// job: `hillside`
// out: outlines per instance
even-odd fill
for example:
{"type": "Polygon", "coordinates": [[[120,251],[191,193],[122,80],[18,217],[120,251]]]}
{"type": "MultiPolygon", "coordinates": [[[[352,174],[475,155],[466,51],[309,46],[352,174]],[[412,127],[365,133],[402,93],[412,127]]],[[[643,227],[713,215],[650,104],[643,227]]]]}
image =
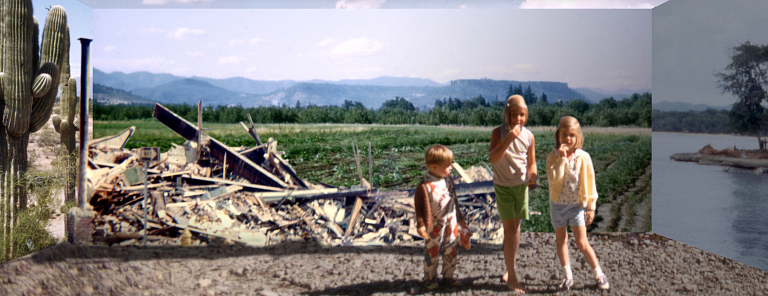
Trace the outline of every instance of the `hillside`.
{"type": "Polygon", "coordinates": [[[189,78],[170,82],[150,88],[139,88],[132,91],[139,96],[145,97],[155,102],[159,102],[169,104],[180,104],[187,103],[192,105],[197,104],[198,100],[203,100],[204,104],[216,106],[223,105],[231,105],[256,106],[261,105],[260,98],[256,95],[237,92],[215,86],[208,82],[189,78]]]}
{"type": "Polygon", "coordinates": [[[93,94],[95,101],[101,104],[107,105],[120,104],[153,104],[154,102],[143,97],[132,94],[132,93],[99,84],[94,84],[93,89],[93,94]]]}
{"type": "Polygon", "coordinates": [[[531,82],[504,80],[478,79],[464,79],[451,81],[447,86],[428,79],[399,77],[379,77],[374,79],[329,81],[315,80],[307,82],[300,82],[288,80],[278,81],[260,81],[239,77],[219,79],[196,77],[188,78],[165,74],[155,74],[147,72],[140,72],[127,74],[119,72],[107,73],[94,69],[94,82],[109,87],[126,91],[154,102],[181,104],[182,103],[195,104],[202,99],[206,105],[240,105],[247,107],[270,105],[284,105],[293,106],[298,102],[303,105],[340,105],[347,101],[359,101],[369,108],[379,108],[383,102],[399,97],[404,98],[419,108],[431,108],[437,100],[447,98],[470,99],[482,95],[487,101],[504,100],[511,86],[530,87],[535,96],[547,95],[549,103],[561,99],[565,102],[575,99],[593,102],[582,94],[568,87],[568,83],[536,81],[531,82]]]}

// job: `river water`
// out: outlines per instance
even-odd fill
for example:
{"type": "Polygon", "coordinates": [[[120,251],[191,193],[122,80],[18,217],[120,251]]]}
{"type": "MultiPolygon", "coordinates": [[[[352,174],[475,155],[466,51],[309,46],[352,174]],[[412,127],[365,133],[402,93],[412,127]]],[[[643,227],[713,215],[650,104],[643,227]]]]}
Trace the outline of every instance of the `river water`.
{"type": "Polygon", "coordinates": [[[674,161],[669,158],[672,153],[695,152],[710,143],[715,149],[733,148],[735,144],[738,149],[758,149],[756,137],[653,132],[653,161],[653,209],[653,232],[719,255],[768,271],[768,174],[759,175],[730,173],[724,172],[722,166],[700,165],[695,163],[674,161]]]}

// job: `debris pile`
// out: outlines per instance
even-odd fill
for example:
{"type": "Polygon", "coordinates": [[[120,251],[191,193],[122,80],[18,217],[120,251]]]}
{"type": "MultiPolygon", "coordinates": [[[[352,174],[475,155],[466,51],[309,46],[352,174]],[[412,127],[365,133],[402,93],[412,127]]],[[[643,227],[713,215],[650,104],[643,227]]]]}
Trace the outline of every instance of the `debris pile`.
{"type": "MultiPolygon", "coordinates": [[[[200,120],[197,127],[157,103],[152,116],[188,141],[181,145],[176,145],[152,160],[147,160],[138,149],[130,150],[122,148],[134,131],[132,127],[118,135],[94,140],[88,145],[89,151],[87,183],[89,203],[94,212],[92,237],[95,244],[123,245],[159,245],[244,244],[256,246],[272,245],[289,240],[312,240],[329,245],[378,245],[411,242],[422,239],[417,233],[413,202],[413,190],[383,191],[373,188],[360,173],[361,184],[348,188],[313,184],[298,177],[295,171],[277,149],[277,142],[271,139],[262,144],[253,126],[242,125],[256,141],[257,146],[249,149],[229,147],[202,132],[200,120]]],[[[495,208],[490,169],[486,166],[464,170],[457,164],[453,164],[457,174],[455,186],[463,212],[470,227],[475,242],[500,242],[503,236],[495,208]]],[[[360,166],[359,152],[356,152],[356,163],[360,166]]]]}

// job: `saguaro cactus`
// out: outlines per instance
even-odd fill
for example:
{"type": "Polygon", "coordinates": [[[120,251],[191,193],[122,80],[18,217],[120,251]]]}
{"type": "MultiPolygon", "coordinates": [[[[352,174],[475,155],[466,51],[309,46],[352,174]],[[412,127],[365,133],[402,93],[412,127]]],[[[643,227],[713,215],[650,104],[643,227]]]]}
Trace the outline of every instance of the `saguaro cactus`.
{"type": "Polygon", "coordinates": [[[5,248],[2,253],[3,256],[12,256],[11,239],[16,218],[14,212],[27,207],[26,187],[21,184],[22,177],[27,169],[27,148],[30,134],[39,130],[49,120],[58,90],[61,69],[64,57],[66,38],[66,14],[62,6],[54,6],[49,10],[43,35],[42,46],[38,45],[39,28],[34,17],[31,0],[1,0],[0,4],[1,28],[0,55],[0,98],[3,115],[0,133],[0,220],[5,248]]]}

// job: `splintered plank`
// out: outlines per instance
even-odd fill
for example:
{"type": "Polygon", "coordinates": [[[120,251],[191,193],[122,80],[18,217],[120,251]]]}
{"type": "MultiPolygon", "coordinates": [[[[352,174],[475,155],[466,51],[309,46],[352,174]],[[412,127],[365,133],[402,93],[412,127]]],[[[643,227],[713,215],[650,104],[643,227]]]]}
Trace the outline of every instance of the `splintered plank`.
{"type": "MultiPolygon", "coordinates": [[[[278,169],[289,174],[294,182],[302,188],[308,188],[307,184],[300,178],[298,176],[295,170],[287,161],[276,155],[275,159],[280,167],[278,169]]],[[[239,153],[255,163],[261,163],[267,160],[264,156],[267,152],[266,147],[262,146],[258,146],[239,153]]]]}
{"type": "Polygon", "coordinates": [[[473,183],[474,181],[465,171],[459,164],[454,162],[453,164],[452,162],[452,166],[462,178],[464,180],[468,183],[473,183]]]}
{"type": "Polygon", "coordinates": [[[198,128],[166,108],[159,104],[155,104],[153,115],[156,119],[187,140],[192,141],[197,140],[199,135],[202,139],[203,143],[208,145],[212,157],[224,163],[226,154],[226,163],[230,170],[254,184],[261,184],[274,187],[285,188],[289,186],[287,184],[269,172],[224,144],[206,135],[198,130],[198,128]]]}
{"type": "Polygon", "coordinates": [[[211,178],[196,176],[191,176],[183,175],[182,178],[190,180],[206,182],[221,184],[234,185],[243,186],[241,187],[262,191],[282,191],[285,189],[281,188],[268,186],[231,181],[226,179],[218,178],[211,178]]]}

